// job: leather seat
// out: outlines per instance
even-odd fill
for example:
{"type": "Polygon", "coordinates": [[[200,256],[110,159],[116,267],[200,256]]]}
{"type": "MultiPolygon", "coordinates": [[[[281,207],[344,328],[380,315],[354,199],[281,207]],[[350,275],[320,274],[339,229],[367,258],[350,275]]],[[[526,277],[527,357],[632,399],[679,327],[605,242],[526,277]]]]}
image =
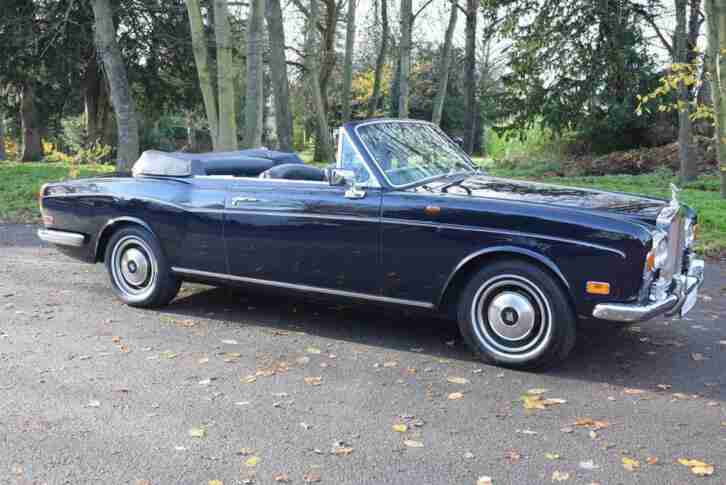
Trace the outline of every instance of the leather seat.
{"type": "Polygon", "coordinates": [[[262,178],[276,179],[293,180],[316,181],[325,181],[325,175],[323,170],[307,165],[294,163],[292,164],[284,164],[275,166],[261,173],[259,177],[262,178]]]}

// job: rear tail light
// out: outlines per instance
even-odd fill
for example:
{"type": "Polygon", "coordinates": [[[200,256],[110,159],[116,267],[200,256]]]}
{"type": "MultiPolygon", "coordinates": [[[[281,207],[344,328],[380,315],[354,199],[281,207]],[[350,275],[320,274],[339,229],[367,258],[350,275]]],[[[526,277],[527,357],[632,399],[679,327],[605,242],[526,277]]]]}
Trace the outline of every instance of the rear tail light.
{"type": "Polygon", "coordinates": [[[47,226],[53,225],[54,221],[53,217],[44,213],[43,198],[46,192],[47,184],[44,184],[40,189],[38,196],[38,202],[43,224],[47,226]]]}

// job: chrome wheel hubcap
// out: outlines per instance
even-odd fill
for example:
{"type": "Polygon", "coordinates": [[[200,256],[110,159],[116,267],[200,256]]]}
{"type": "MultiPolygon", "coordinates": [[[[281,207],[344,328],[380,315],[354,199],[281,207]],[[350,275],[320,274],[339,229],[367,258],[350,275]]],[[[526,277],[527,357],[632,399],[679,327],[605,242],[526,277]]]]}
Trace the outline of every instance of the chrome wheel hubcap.
{"type": "Polygon", "coordinates": [[[511,341],[519,340],[526,337],[532,330],[535,324],[535,311],[534,307],[528,299],[521,294],[510,291],[504,291],[493,298],[489,304],[488,315],[489,322],[494,332],[501,338],[511,341]]]}
{"type": "Polygon", "coordinates": [[[129,299],[143,299],[149,296],[153,290],[156,282],[158,270],[157,263],[152,250],[144,240],[133,235],[129,235],[119,240],[114,247],[111,257],[111,273],[117,288],[129,299]]]}
{"type": "Polygon", "coordinates": [[[511,362],[523,362],[537,357],[545,351],[553,337],[553,329],[552,312],[548,298],[532,281],[519,275],[506,274],[496,276],[486,281],[476,292],[471,309],[471,316],[474,332],[482,347],[499,358],[511,362]]]}
{"type": "Polygon", "coordinates": [[[134,248],[130,248],[124,252],[121,258],[121,269],[124,279],[132,285],[139,286],[145,282],[149,275],[150,263],[148,259],[144,253],[138,249],[134,248]]]}

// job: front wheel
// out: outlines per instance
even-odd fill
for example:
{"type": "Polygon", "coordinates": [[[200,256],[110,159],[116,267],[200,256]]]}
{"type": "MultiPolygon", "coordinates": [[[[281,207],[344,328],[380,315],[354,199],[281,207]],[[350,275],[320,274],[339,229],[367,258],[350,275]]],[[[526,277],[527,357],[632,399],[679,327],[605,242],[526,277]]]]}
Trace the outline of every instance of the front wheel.
{"type": "Polygon", "coordinates": [[[166,305],[175,297],[179,290],[181,282],[174,276],[158,241],[152,233],[142,227],[128,226],[121,228],[113,234],[108,243],[105,256],[105,262],[114,292],[125,303],[132,306],[148,308],[166,305]]]}
{"type": "Polygon", "coordinates": [[[485,361],[508,367],[532,369],[545,367],[564,360],[575,344],[576,332],[576,319],[566,294],[557,281],[547,272],[535,265],[519,260],[503,260],[484,267],[466,285],[459,302],[458,319],[460,330],[467,344],[485,361]]]}

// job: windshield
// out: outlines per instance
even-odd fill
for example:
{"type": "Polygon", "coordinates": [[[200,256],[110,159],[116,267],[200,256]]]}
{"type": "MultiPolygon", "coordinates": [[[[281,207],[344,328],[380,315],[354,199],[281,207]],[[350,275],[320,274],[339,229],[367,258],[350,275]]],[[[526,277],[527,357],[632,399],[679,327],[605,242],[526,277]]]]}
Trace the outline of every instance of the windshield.
{"type": "Polygon", "coordinates": [[[389,183],[395,186],[407,185],[441,176],[474,171],[465,154],[435,126],[427,123],[411,122],[381,121],[356,127],[356,132],[384,173],[389,183]]]}

